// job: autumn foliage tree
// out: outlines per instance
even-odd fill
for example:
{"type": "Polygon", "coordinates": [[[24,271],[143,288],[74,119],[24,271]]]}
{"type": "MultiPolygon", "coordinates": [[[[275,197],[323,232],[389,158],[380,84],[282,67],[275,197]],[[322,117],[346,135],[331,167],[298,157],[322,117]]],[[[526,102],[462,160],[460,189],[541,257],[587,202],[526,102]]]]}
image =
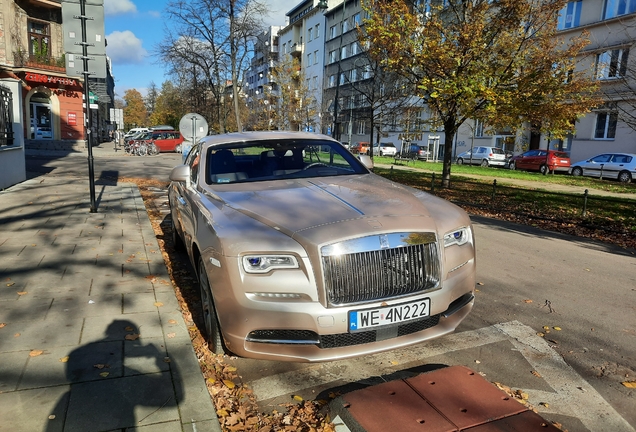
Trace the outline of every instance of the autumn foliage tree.
{"type": "Polygon", "coordinates": [[[133,125],[140,126],[145,126],[147,122],[147,112],[143,97],[140,92],[135,89],[130,89],[125,92],[123,99],[126,104],[123,111],[124,117],[124,122],[130,129],[133,125]]]}
{"type": "Polygon", "coordinates": [[[371,17],[365,21],[364,38],[369,47],[369,53],[381,66],[406,78],[414,85],[419,96],[425,100],[436,122],[444,127],[445,140],[443,178],[444,187],[450,184],[453,138],[459,127],[468,119],[479,119],[495,128],[531,126],[535,130],[559,138],[573,131],[575,120],[597,105],[596,86],[590,71],[577,68],[583,49],[588,42],[585,35],[565,41],[559,37],[556,27],[559,11],[565,3],[561,0],[452,0],[411,3],[403,0],[367,0],[366,8],[371,17]]]}

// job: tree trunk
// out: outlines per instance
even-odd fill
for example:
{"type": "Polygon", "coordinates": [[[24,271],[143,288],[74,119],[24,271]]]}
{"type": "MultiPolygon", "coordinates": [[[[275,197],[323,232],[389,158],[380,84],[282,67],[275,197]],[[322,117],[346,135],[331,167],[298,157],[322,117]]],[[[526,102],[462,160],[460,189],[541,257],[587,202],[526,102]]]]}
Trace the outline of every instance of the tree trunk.
{"type": "Polygon", "coordinates": [[[450,188],[452,158],[453,142],[457,127],[453,118],[453,120],[444,123],[445,135],[445,141],[443,162],[442,183],[442,188],[450,188]]]}

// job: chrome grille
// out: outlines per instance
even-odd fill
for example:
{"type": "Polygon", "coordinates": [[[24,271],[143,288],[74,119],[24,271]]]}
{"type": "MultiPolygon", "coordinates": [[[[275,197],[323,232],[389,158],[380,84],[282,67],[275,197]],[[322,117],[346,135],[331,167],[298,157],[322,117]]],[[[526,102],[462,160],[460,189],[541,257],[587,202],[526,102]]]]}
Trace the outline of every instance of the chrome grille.
{"type": "Polygon", "coordinates": [[[371,250],[338,255],[334,254],[322,257],[327,298],[330,305],[338,306],[399,297],[428,290],[437,287],[440,279],[440,265],[437,246],[435,242],[425,244],[405,245],[387,249],[371,250]]]}

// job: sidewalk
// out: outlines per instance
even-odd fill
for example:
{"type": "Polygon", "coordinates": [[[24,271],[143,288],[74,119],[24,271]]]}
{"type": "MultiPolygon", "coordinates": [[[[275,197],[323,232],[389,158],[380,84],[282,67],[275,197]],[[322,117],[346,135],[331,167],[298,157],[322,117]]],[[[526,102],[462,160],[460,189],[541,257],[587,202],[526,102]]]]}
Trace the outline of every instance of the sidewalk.
{"type": "Polygon", "coordinates": [[[221,431],[214,408],[207,390],[156,239],[136,184],[97,181],[96,185],[97,213],[89,213],[89,185],[81,178],[40,176],[14,186],[0,193],[0,364],[0,431],[94,431],[137,430],[146,432],[197,431],[221,431]]]}

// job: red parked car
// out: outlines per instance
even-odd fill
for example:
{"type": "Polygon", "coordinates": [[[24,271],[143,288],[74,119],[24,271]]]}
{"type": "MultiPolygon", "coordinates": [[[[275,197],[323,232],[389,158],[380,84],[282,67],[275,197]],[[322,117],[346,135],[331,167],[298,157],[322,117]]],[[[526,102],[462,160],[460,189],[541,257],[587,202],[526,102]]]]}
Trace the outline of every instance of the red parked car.
{"type": "Polygon", "coordinates": [[[534,171],[540,171],[543,175],[557,171],[568,172],[570,165],[570,159],[568,154],[561,151],[552,150],[534,149],[512,157],[509,162],[509,168],[512,170],[518,169],[534,171]]]}

